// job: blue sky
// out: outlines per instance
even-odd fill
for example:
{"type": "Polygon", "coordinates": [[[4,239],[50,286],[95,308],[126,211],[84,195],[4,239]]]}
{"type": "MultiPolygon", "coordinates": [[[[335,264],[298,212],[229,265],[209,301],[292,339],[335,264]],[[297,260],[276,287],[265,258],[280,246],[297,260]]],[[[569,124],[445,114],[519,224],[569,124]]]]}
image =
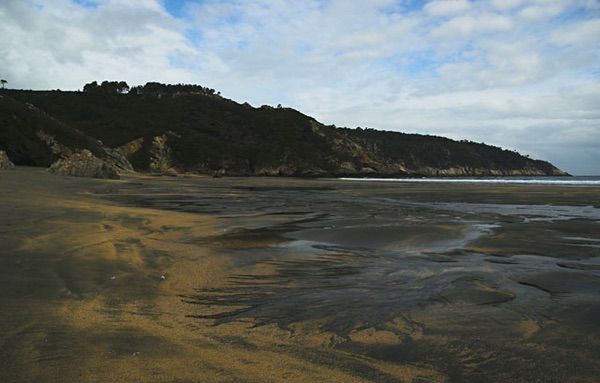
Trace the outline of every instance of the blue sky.
{"type": "Polygon", "coordinates": [[[600,0],[453,0],[408,1],[396,0],[222,0],[1,0],[0,5],[0,74],[14,88],[54,89],[79,89],[88,81],[109,79],[124,80],[133,85],[151,81],[196,83],[220,90],[224,96],[254,105],[277,104],[293,107],[325,123],[440,135],[498,145],[550,161],[574,174],[600,174],[600,0]]]}
{"type": "MultiPolygon", "coordinates": [[[[163,3],[167,11],[175,17],[185,17],[186,5],[193,2],[189,0],[164,0],[163,3]]],[[[203,2],[199,0],[193,3],[199,4],[203,2]]]]}

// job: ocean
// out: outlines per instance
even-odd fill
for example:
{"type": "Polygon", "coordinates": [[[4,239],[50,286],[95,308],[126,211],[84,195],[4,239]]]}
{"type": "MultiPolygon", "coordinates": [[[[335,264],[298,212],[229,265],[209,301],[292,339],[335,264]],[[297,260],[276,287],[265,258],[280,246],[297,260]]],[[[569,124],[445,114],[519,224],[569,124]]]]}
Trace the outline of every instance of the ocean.
{"type": "Polygon", "coordinates": [[[429,177],[425,178],[354,178],[344,177],[338,179],[346,181],[371,181],[411,183],[470,183],[493,184],[526,184],[549,185],[595,186],[600,186],[600,176],[573,176],[571,177],[503,177],[451,178],[433,178],[429,177]]]}

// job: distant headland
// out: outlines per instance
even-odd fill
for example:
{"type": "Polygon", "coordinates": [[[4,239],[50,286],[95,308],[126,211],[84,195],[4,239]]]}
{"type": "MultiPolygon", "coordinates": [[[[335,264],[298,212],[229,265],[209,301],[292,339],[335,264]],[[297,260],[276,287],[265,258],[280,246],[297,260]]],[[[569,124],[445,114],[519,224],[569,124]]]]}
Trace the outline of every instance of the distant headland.
{"type": "Polygon", "coordinates": [[[49,167],[54,173],[105,178],[118,178],[120,173],[133,171],[165,174],[192,173],[229,176],[367,177],[462,176],[564,176],[569,175],[546,161],[532,159],[510,150],[471,141],[457,141],[442,137],[358,128],[352,129],[326,125],[294,109],[264,105],[258,108],[222,97],[216,90],[196,85],[149,83],[131,88],[123,81],[86,83],[82,91],[38,91],[5,89],[0,92],[0,147],[13,164],[49,167]]]}

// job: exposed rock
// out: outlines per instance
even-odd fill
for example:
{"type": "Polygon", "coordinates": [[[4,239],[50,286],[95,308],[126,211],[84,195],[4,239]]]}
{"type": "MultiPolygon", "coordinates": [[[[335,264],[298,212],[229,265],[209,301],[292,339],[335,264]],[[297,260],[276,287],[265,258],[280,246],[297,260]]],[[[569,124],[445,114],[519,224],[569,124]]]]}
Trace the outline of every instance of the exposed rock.
{"type": "Polygon", "coordinates": [[[77,92],[45,92],[9,91],[16,99],[3,94],[0,104],[9,134],[3,135],[2,146],[16,163],[46,166],[57,158],[67,158],[74,152],[85,148],[120,171],[132,171],[131,161],[141,170],[162,174],[189,172],[210,174],[222,168],[225,175],[389,177],[432,176],[437,177],[486,176],[554,176],[566,174],[547,162],[531,159],[516,152],[466,140],[458,141],[445,138],[363,128],[351,129],[322,124],[313,118],[289,108],[274,109],[268,106],[258,108],[219,98],[208,100],[199,98],[212,95],[215,91],[198,86],[149,83],[142,87],[135,87],[127,97],[117,97],[110,103],[97,108],[97,97],[83,97],[77,92]],[[124,135],[134,140],[116,148],[108,149],[100,140],[111,142],[124,135]],[[85,114],[72,112],[73,107],[79,110],[95,110],[100,118],[89,120],[85,114]],[[57,119],[34,106],[31,102],[47,107],[62,118],[57,119]],[[164,96],[168,101],[149,100],[148,96],[164,96]],[[41,141],[30,139],[37,133],[41,141]],[[191,102],[195,105],[192,112],[188,108],[191,102]],[[124,121],[112,121],[115,115],[124,121]],[[151,128],[146,126],[150,120],[151,128]]]}
{"type": "Polygon", "coordinates": [[[10,160],[5,152],[6,151],[0,150],[0,170],[10,169],[14,168],[14,165],[10,160]]]}
{"type": "Polygon", "coordinates": [[[128,159],[134,154],[138,152],[142,147],[144,142],[144,137],[139,137],[141,138],[136,139],[125,144],[114,149],[116,151],[128,159]]]}
{"type": "Polygon", "coordinates": [[[254,174],[260,176],[291,176],[297,173],[297,169],[296,168],[287,164],[280,164],[282,165],[271,167],[260,167],[255,170],[254,174]]]}
{"type": "Polygon", "coordinates": [[[355,174],[358,172],[355,165],[353,163],[346,161],[347,162],[343,162],[339,165],[338,172],[340,174],[355,174]]]}
{"type": "Polygon", "coordinates": [[[134,171],[132,164],[129,161],[126,156],[125,156],[119,151],[117,149],[103,148],[105,153],[105,161],[114,167],[125,171],[132,172],[134,171]]]}
{"type": "Polygon", "coordinates": [[[67,157],[60,159],[50,166],[49,171],[54,174],[81,177],[85,177],[111,179],[118,179],[119,177],[117,170],[114,166],[96,157],[88,150],[83,150],[80,152],[76,152],[67,157]]]}
{"type": "Polygon", "coordinates": [[[328,172],[320,168],[316,167],[310,167],[312,168],[303,169],[299,171],[295,174],[296,176],[307,177],[322,177],[328,175],[328,172]]]}
{"type": "MultiPolygon", "coordinates": [[[[104,152],[103,160],[107,162],[112,167],[126,171],[134,171],[133,167],[126,157],[118,150],[105,147],[99,140],[98,142],[101,148],[104,152]]],[[[63,159],[68,159],[74,155],[73,150],[57,141],[53,135],[48,134],[42,130],[37,132],[37,137],[48,145],[54,155],[61,157],[63,159]]],[[[107,178],[105,177],[96,177],[99,178],[107,178]]],[[[96,156],[95,158],[99,160],[96,156]]]]}
{"type": "Polygon", "coordinates": [[[162,134],[164,135],[154,137],[152,144],[152,148],[150,152],[151,157],[149,167],[151,171],[159,173],[172,175],[177,173],[175,169],[174,170],[172,166],[171,153],[171,149],[167,144],[168,138],[166,134],[162,134]]]}
{"type": "MultiPolygon", "coordinates": [[[[526,167],[522,169],[510,169],[488,168],[456,167],[445,168],[419,167],[421,168],[414,169],[411,174],[425,176],[455,177],[474,176],[497,177],[518,176],[544,176],[549,175],[542,170],[532,167],[526,167]]],[[[555,174],[558,175],[566,175],[564,174],[555,174]]]]}
{"type": "Polygon", "coordinates": [[[378,172],[372,168],[368,167],[365,167],[361,169],[361,173],[366,174],[374,174],[378,172]]]}
{"type": "Polygon", "coordinates": [[[72,150],[66,146],[58,142],[53,135],[48,134],[42,130],[37,131],[37,137],[48,145],[51,150],[53,154],[62,157],[67,157],[73,154],[72,150]]]}

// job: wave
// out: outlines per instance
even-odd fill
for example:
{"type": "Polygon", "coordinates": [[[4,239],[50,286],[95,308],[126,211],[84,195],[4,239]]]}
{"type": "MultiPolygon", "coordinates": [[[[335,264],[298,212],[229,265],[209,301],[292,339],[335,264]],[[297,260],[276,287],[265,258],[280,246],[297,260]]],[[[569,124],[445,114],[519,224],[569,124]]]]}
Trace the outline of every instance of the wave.
{"type": "Polygon", "coordinates": [[[524,178],[437,178],[355,178],[343,177],[339,180],[350,181],[365,181],[388,182],[421,183],[477,183],[508,184],[527,184],[550,185],[563,185],[586,186],[600,186],[600,177],[581,177],[585,179],[572,178],[566,179],[556,179],[534,178],[522,179],[524,178]]]}

